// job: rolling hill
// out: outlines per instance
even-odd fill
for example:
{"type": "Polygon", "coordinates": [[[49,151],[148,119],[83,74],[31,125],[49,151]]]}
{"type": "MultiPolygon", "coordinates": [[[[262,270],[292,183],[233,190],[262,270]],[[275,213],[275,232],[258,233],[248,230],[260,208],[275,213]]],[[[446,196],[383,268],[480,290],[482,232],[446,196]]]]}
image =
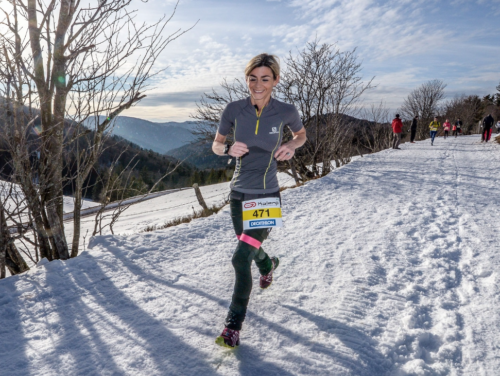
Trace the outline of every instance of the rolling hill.
{"type": "MultiPolygon", "coordinates": [[[[164,154],[173,149],[178,148],[195,141],[195,138],[190,131],[195,128],[196,124],[192,122],[185,122],[181,123],[175,122],[157,123],[137,118],[124,116],[120,116],[116,118],[113,134],[124,138],[138,145],[144,149],[151,150],[161,154],[164,154]]],[[[86,122],[87,126],[92,125],[92,119],[86,122]]]]}

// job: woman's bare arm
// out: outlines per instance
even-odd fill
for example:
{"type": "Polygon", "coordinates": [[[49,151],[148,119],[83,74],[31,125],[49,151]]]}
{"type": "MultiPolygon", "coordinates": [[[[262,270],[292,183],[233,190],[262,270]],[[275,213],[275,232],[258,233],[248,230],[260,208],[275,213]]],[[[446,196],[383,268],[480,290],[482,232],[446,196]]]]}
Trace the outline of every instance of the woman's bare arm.
{"type": "MultiPolygon", "coordinates": [[[[226,137],[221,135],[217,132],[212,147],[213,152],[217,155],[224,156],[225,145],[226,137]]],[[[240,157],[249,152],[247,145],[241,142],[235,142],[230,148],[228,154],[233,157],[240,157]]]]}
{"type": "Polygon", "coordinates": [[[294,136],[292,140],[280,146],[274,155],[277,160],[280,161],[288,160],[292,158],[295,152],[295,149],[301,147],[305,143],[307,139],[306,135],[306,131],[303,126],[302,129],[297,132],[292,132],[293,136],[294,136]]]}

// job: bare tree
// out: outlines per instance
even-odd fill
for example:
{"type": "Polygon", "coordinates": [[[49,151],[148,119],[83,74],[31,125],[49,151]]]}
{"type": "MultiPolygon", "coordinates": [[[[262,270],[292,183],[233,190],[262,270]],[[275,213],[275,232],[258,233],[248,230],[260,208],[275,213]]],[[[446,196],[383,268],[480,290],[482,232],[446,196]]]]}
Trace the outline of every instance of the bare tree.
{"type": "MultiPolygon", "coordinates": [[[[346,115],[352,115],[363,93],[372,87],[372,79],[364,83],[360,74],[362,64],[357,61],[356,50],[342,52],[333,44],[320,44],[317,40],[309,43],[295,55],[290,52],[289,56],[285,59],[285,64],[277,90],[278,96],[286,102],[295,105],[301,115],[302,121],[307,131],[308,139],[304,147],[299,150],[291,161],[302,181],[315,177],[326,175],[330,171],[333,161],[337,167],[348,162],[353,154],[352,147],[353,134],[352,127],[355,119],[346,115]]],[[[288,171],[288,166],[280,163],[281,171],[288,171]]],[[[285,136],[285,140],[291,137],[289,130],[285,136]]]]}
{"type": "MultiPolygon", "coordinates": [[[[93,135],[84,151],[78,148],[78,143],[74,146],[77,151],[78,173],[75,179],[75,211],[79,213],[83,183],[100,155],[104,138],[112,126],[113,118],[143,99],[149,80],[162,70],[153,71],[153,64],[169,43],[188,31],[178,30],[165,37],[165,28],[173,16],[177,5],[169,18],[164,17],[153,24],[138,24],[135,20],[136,10],[130,9],[132,0],[94,0],[85,4],[75,0],[63,1],[6,0],[7,6],[2,6],[3,19],[0,24],[5,30],[0,36],[0,96],[5,98],[3,115],[4,131],[2,137],[12,158],[13,177],[22,189],[33,218],[42,257],[66,259],[70,256],[63,228],[63,202],[62,198],[64,158],[63,151],[66,145],[70,145],[89,133],[81,124],[91,117],[95,118],[93,135]],[[30,156],[33,152],[39,153],[35,179],[30,156]],[[33,125],[38,131],[38,138],[32,135],[33,125]]],[[[77,256],[80,233],[80,223],[76,214],[71,256],[77,256]]]]}
{"type": "MultiPolygon", "coordinates": [[[[215,136],[216,131],[220,122],[221,115],[228,103],[238,100],[247,98],[249,94],[246,83],[236,78],[231,84],[224,78],[220,85],[222,89],[220,93],[213,88],[211,93],[204,93],[199,103],[196,103],[197,109],[190,117],[196,121],[198,125],[196,130],[193,132],[201,141],[212,142],[215,136]]],[[[230,134],[228,140],[232,139],[230,134]]]]}
{"type": "Polygon", "coordinates": [[[362,126],[360,132],[361,137],[360,144],[371,152],[377,152],[389,148],[391,145],[391,141],[393,134],[390,119],[389,109],[385,105],[382,100],[378,105],[373,104],[369,107],[361,110],[360,117],[368,121],[368,124],[362,126]]]}
{"type": "Polygon", "coordinates": [[[419,87],[413,90],[404,101],[401,107],[400,112],[403,118],[407,120],[411,119],[415,116],[419,114],[420,120],[417,130],[417,137],[420,139],[425,139],[428,137],[429,129],[428,127],[434,116],[438,115],[440,110],[439,106],[444,97],[444,90],[447,86],[440,80],[432,80],[423,84],[419,87]]]}
{"type": "Polygon", "coordinates": [[[100,178],[103,186],[101,201],[103,204],[95,214],[94,229],[91,236],[102,235],[104,230],[108,228],[113,235],[114,233],[114,227],[122,213],[126,211],[132,204],[136,204],[146,199],[148,195],[152,193],[161,181],[169,175],[176,171],[183,161],[178,161],[170,163],[166,167],[166,171],[154,182],[150,189],[143,181],[137,181],[133,175],[136,166],[139,161],[136,159],[137,154],[132,157],[124,168],[118,171],[117,166],[121,161],[122,157],[126,150],[123,150],[121,154],[115,159],[100,178]]]}

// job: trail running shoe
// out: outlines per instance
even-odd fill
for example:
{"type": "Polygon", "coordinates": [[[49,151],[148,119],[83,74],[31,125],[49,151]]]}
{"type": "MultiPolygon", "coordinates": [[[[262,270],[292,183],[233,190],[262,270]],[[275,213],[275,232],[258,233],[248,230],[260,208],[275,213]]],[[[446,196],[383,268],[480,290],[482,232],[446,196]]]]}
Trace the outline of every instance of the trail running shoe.
{"type": "Polygon", "coordinates": [[[272,265],[273,265],[271,270],[268,274],[260,276],[260,288],[264,289],[268,288],[271,284],[273,279],[273,274],[274,270],[278,267],[279,263],[279,259],[276,257],[271,257],[272,265]]]}
{"type": "Polygon", "coordinates": [[[237,330],[233,330],[226,327],[225,327],[221,335],[216,338],[215,343],[222,347],[233,348],[237,347],[240,343],[239,338],[239,331],[237,330]]]}

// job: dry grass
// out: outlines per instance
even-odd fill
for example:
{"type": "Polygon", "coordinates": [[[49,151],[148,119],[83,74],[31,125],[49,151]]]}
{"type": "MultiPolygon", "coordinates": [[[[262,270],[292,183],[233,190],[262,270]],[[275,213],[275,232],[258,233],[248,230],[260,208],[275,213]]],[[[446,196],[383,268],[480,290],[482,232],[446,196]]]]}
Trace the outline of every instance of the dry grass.
{"type": "Polygon", "coordinates": [[[294,186],[286,187],[280,187],[280,190],[278,191],[283,192],[285,190],[292,188],[295,188],[299,186],[295,185],[292,185],[294,186]]]}
{"type": "Polygon", "coordinates": [[[140,232],[149,232],[163,229],[182,224],[191,222],[194,219],[210,216],[219,212],[223,207],[227,205],[227,202],[219,204],[215,204],[208,208],[208,210],[200,209],[202,210],[194,211],[193,214],[175,218],[161,225],[154,225],[148,226],[140,232]]]}

